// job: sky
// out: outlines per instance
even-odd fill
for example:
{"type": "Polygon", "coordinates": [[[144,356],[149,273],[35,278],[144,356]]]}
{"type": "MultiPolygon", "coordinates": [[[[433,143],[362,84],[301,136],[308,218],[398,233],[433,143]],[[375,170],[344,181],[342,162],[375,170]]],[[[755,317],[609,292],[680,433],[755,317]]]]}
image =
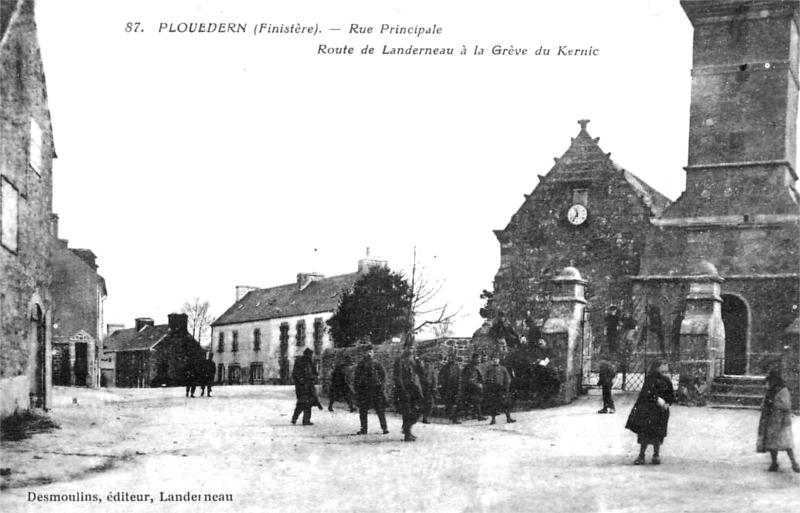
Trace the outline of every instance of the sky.
{"type": "Polygon", "coordinates": [[[397,271],[408,270],[416,247],[419,261],[443,287],[438,302],[461,310],[453,333],[469,337],[480,325],[481,290],[492,289],[501,251],[493,230],[503,229],[520,206],[580,130],[578,119],[589,119],[588,131],[614,160],[674,200],[683,191],[687,158],[692,29],[677,0],[463,1],[152,1],[38,0],[36,13],[56,149],[53,208],[60,218],[59,234],[73,248],[91,248],[108,287],[104,322],[132,326],[136,317],[150,317],[160,324],[192,297],[210,300],[212,314],[219,315],[234,303],[236,285],[268,287],[294,282],[298,272],[316,272],[329,276],[355,272],[367,249],[397,271]],[[183,22],[245,25],[244,33],[179,33],[183,22]],[[453,48],[453,55],[398,55],[392,48],[453,48]],[[257,32],[268,27],[312,27],[316,34],[257,32]],[[388,29],[417,27],[434,33],[391,34],[388,29]],[[589,49],[596,55],[558,55],[560,50],[589,49]]]}

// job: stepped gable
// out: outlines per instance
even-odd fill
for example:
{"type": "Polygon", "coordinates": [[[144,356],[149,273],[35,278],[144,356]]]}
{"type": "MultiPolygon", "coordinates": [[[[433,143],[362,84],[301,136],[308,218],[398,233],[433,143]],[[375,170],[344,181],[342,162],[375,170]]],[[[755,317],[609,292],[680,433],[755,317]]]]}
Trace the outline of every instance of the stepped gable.
{"type": "Polygon", "coordinates": [[[342,291],[352,287],[359,278],[363,275],[358,272],[310,281],[303,289],[299,288],[297,283],[293,283],[269,288],[253,290],[249,292],[218,318],[211,326],[216,326],[312,314],[322,312],[334,311],[338,306],[342,291]]]}
{"type": "Polygon", "coordinates": [[[604,153],[598,144],[600,138],[592,138],[586,129],[589,120],[578,120],[581,127],[579,134],[571,140],[571,145],[561,157],[555,159],[556,163],[547,174],[545,178],[549,181],[582,181],[595,179],[601,171],[615,169],[609,153],[604,153]]]}
{"type": "Polygon", "coordinates": [[[559,182],[591,182],[603,178],[606,173],[621,175],[648,209],[652,216],[659,217],[662,213],[671,203],[669,199],[633,173],[625,169],[611,158],[611,153],[606,153],[600,148],[599,143],[600,137],[592,138],[586,128],[590,120],[578,120],[581,130],[577,136],[571,139],[571,145],[561,157],[555,159],[556,163],[544,178],[548,181],[559,182]]]}

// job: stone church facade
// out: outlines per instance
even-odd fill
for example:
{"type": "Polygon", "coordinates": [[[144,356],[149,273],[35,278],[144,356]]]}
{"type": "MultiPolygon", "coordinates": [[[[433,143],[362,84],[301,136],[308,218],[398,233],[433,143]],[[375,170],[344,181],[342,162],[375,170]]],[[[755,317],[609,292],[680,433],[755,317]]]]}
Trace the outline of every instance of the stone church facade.
{"type": "Polygon", "coordinates": [[[522,335],[535,339],[549,314],[553,280],[565,266],[578,268],[589,285],[586,295],[588,303],[583,328],[586,340],[593,340],[596,350],[614,350],[617,340],[615,334],[621,313],[633,310],[633,282],[628,278],[638,274],[647,236],[656,229],[649,221],[660,215],[669,204],[669,200],[632,173],[619,166],[599,147],[599,138],[592,138],[587,130],[588,120],[580,120],[581,130],[564,153],[529,195],[504,229],[495,232],[501,247],[501,265],[495,277],[494,309],[522,335]]]}
{"type": "Polygon", "coordinates": [[[770,369],[782,367],[795,396],[800,395],[797,324],[800,301],[800,197],[796,189],[796,159],[800,1],[682,0],[682,6],[694,28],[694,38],[688,160],[685,191],[673,204],[612,162],[586,132],[586,121],[567,152],[540,182],[505,229],[496,233],[501,245],[501,265],[495,279],[495,308],[521,333],[537,334],[551,320],[560,279],[554,277],[568,267],[575,269],[576,283],[585,288],[574,299],[581,316],[581,338],[595,345],[594,350],[620,350],[613,343],[633,345],[643,354],[670,358],[675,371],[693,382],[694,391],[707,396],[716,376],[762,376],[770,369]]]}
{"type": "Polygon", "coordinates": [[[683,0],[682,5],[695,30],[686,191],[653,223],[658,229],[648,241],[640,274],[635,278],[636,290],[649,308],[661,310],[663,320],[681,311],[692,273],[702,261],[712,264],[721,279],[717,302],[725,337],[707,347],[693,347],[690,336],[693,327],[683,322],[682,334],[690,346],[677,348],[682,361],[704,360],[713,375],[763,375],[783,358],[786,333],[798,315],[800,292],[800,200],[796,188],[796,155],[798,83],[798,29],[799,1],[709,2],[683,0]]]}

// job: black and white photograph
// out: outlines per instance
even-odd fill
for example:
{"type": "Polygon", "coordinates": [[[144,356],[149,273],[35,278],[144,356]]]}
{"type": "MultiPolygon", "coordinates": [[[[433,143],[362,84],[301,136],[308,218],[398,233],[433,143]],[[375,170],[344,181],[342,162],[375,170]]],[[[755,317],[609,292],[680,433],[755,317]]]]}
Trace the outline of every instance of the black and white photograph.
{"type": "Polygon", "coordinates": [[[325,1],[321,0],[0,0],[0,509],[5,513],[74,512],[794,512],[800,510],[800,419],[800,199],[797,164],[800,75],[800,0],[325,1]]]}

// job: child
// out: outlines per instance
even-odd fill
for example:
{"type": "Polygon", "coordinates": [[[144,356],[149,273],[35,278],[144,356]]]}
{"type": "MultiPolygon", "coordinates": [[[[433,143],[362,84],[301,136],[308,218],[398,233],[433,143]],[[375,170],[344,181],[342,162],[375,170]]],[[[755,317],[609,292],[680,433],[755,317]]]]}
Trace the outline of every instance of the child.
{"type": "Polygon", "coordinates": [[[789,392],[783,380],[778,372],[773,370],[768,373],[766,380],[768,387],[762,407],[761,416],[758,429],[757,452],[762,453],[769,451],[771,458],[771,464],[768,470],[773,472],[779,469],[777,458],[778,451],[785,450],[792,464],[793,472],[800,473],[800,469],[793,452],[793,438],[791,426],[791,401],[789,392]]]}

